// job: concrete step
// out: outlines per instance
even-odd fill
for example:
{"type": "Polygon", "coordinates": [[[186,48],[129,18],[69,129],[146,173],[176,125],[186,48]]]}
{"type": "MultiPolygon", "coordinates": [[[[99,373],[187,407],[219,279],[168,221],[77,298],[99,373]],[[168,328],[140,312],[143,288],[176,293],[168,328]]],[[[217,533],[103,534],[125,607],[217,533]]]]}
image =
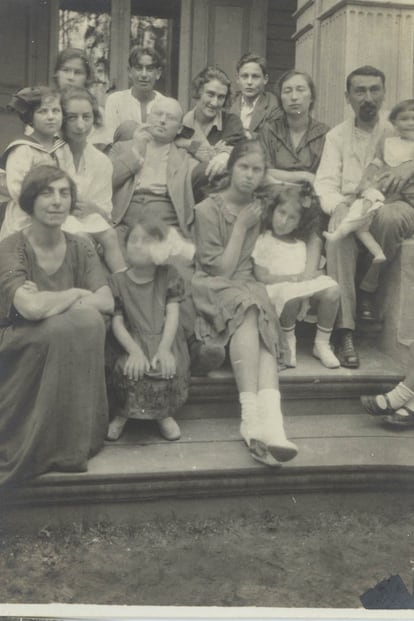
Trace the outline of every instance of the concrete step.
{"type": "MultiPolygon", "coordinates": [[[[371,339],[365,337],[359,349],[361,363],[359,369],[327,369],[311,355],[311,344],[306,342],[299,344],[297,368],[283,370],[280,374],[280,384],[282,396],[287,403],[291,400],[300,401],[357,398],[362,394],[375,394],[387,391],[403,378],[403,370],[391,357],[379,351],[371,339]]],[[[226,416],[239,415],[237,392],[230,366],[209,373],[207,377],[192,377],[189,401],[179,414],[179,418],[208,417],[220,416],[224,407],[226,416]]],[[[327,404],[330,410],[331,405],[327,404]]]]}
{"type": "Polygon", "coordinates": [[[365,414],[356,399],[341,402],[341,409],[323,415],[301,410],[286,418],[287,435],[298,445],[299,455],[279,469],[272,469],[253,461],[239,435],[237,418],[188,419],[181,421],[182,435],[180,441],[171,443],[160,439],[154,422],[130,421],[125,435],[117,443],[107,443],[103,450],[89,462],[88,473],[47,473],[29,484],[3,492],[1,499],[0,524],[2,528],[31,529],[46,524],[62,525],[67,523],[109,520],[136,521],[149,512],[173,512],[180,515],[181,507],[196,502],[225,502],[232,498],[243,498],[243,502],[267,495],[273,497],[290,495],[361,492],[414,491],[414,431],[397,432],[383,427],[365,414]]]}
{"type": "Polygon", "coordinates": [[[156,424],[151,421],[129,421],[120,440],[115,443],[107,443],[102,451],[90,461],[86,473],[48,473],[22,486],[0,491],[0,528],[22,530],[41,528],[43,524],[63,525],[74,522],[111,520],[129,522],[161,513],[194,511],[194,502],[199,508],[228,505],[230,500],[257,505],[259,499],[275,499],[294,495],[332,493],[401,491],[414,489],[414,431],[399,433],[382,427],[364,413],[359,401],[360,394],[384,392],[401,379],[402,371],[389,357],[378,352],[373,341],[366,339],[360,348],[361,368],[354,370],[325,368],[310,355],[310,344],[302,343],[299,351],[297,368],[280,372],[280,382],[287,434],[299,447],[299,456],[279,469],[272,469],[254,462],[239,435],[239,408],[236,389],[230,369],[222,369],[202,378],[192,378],[189,401],[177,416],[182,430],[181,440],[170,444],[159,436],[156,424]]]}

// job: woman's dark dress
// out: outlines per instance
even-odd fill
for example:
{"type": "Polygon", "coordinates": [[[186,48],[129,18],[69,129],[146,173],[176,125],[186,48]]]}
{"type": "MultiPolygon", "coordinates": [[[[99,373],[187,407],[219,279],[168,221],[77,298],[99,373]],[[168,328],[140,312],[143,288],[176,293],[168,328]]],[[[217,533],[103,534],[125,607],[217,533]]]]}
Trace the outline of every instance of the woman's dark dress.
{"type": "Polygon", "coordinates": [[[229,242],[236,218],[229,210],[221,194],[213,194],[196,206],[195,219],[196,271],[192,280],[192,294],[197,313],[196,326],[195,330],[197,338],[202,341],[226,345],[244,320],[247,311],[254,306],[258,311],[258,328],[261,339],[268,350],[280,359],[284,346],[282,333],[278,319],[268,297],[265,286],[256,280],[253,274],[253,262],[251,257],[260,229],[259,223],[247,231],[237,266],[231,278],[217,274],[217,266],[226,247],[229,242]]]}
{"type": "Polygon", "coordinates": [[[0,485],[31,477],[53,469],[67,471],[87,471],[87,460],[101,448],[107,431],[108,413],[104,372],[104,350],[105,328],[102,316],[94,309],[70,309],[60,314],[38,321],[29,321],[21,317],[13,306],[14,292],[28,280],[33,281],[40,291],[60,291],[75,287],[88,289],[93,292],[107,284],[97,256],[88,243],[79,238],[66,234],[67,248],[63,263],[53,275],[48,275],[37,263],[34,251],[24,234],[19,232],[0,242],[0,485]]]}

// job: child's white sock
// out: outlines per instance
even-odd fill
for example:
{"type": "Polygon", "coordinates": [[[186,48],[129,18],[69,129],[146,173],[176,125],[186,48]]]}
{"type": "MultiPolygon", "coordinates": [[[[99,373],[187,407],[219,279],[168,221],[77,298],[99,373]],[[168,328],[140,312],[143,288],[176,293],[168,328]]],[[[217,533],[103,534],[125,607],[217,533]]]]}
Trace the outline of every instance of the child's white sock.
{"type": "Polygon", "coordinates": [[[297,364],[296,353],[296,338],[295,331],[296,323],[292,326],[288,327],[282,327],[286,340],[288,350],[287,355],[286,366],[294,368],[297,364]]]}
{"type": "Polygon", "coordinates": [[[330,337],[333,330],[322,327],[318,324],[314,342],[313,355],[320,360],[323,365],[328,368],[338,368],[341,364],[333,352],[330,345],[330,337]]]}
{"type": "Polygon", "coordinates": [[[257,397],[256,393],[250,392],[241,392],[239,395],[239,399],[241,407],[241,418],[240,433],[248,446],[250,445],[250,440],[257,435],[258,420],[257,407],[257,397]]]}
{"type": "Polygon", "coordinates": [[[258,391],[258,408],[261,425],[263,429],[264,441],[272,456],[279,461],[287,461],[295,457],[298,451],[296,445],[289,441],[286,436],[283,421],[283,415],[281,409],[281,403],[280,390],[270,388],[264,389],[258,391]]]}
{"type": "MultiPolygon", "coordinates": [[[[414,392],[403,383],[405,382],[400,382],[395,388],[386,394],[391,408],[395,410],[404,405],[411,400],[414,399],[414,392]]],[[[388,406],[387,402],[384,395],[379,395],[375,397],[377,403],[380,408],[386,410],[388,406]]]]}

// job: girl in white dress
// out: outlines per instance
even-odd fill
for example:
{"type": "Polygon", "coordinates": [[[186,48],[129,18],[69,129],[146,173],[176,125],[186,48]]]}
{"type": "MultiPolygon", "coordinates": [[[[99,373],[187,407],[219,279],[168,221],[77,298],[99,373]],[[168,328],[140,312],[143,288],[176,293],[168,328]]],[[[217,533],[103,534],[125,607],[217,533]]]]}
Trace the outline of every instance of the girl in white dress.
{"type": "Polygon", "coordinates": [[[311,184],[305,183],[300,185],[283,186],[274,192],[269,203],[265,223],[266,230],[258,237],[252,256],[255,263],[254,276],[266,285],[267,292],[279,317],[282,329],[285,333],[288,349],[286,366],[296,367],[296,338],[295,333],[296,321],[305,317],[310,303],[317,313],[317,326],[313,349],[313,355],[320,360],[323,365],[329,368],[336,368],[341,365],[330,347],[330,338],[339,306],[339,288],[336,282],[319,270],[313,273],[307,273],[307,250],[306,243],[312,232],[317,229],[320,211],[317,199],[313,194],[311,184]]]}
{"type": "Polygon", "coordinates": [[[127,268],[119,244],[117,234],[111,224],[112,200],[112,165],[109,158],[88,142],[88,137],[94,125],[99,118],[99,111],[94,97],[89,91],[83,88],[72,88],[63,92],[62,97],[63,120],[62,131],[67,144],[57,152],[57,156],[60,167],[67,172],[76,183],[78,198],[74,212],[69,216],[62,227],[64,231],[74,234],[89,234],[102,246],[105,261],[110,271],[116,272],[127,268]]]}

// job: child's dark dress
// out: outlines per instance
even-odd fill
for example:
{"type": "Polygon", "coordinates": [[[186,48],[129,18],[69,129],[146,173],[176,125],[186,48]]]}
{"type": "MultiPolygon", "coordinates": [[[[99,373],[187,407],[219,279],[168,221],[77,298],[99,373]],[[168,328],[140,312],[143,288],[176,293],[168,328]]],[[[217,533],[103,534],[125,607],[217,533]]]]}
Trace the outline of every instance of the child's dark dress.
{"type": "MultiPolygon", "coordinates": [[[[115,313],[123,316],[126,328],[150,362],[156,353],[163,334],[166,305],[173,302],[179,302],[183,299],[184,283],[174,267],[169,266],[158,266],[153,280],[147,283],[139,284],[132,280],[127,271],[111,275],[110,283],[115,299],[115,313]]],[[[171,350],[176,360],[176,375],[171,379],[163,379],[158,375],[154,377],[147,375],[137,381],[128,379],[123,372],[128,355],[118,347],[118,354],[110,376],[109,383],[119,404],[127,417],[142,419],[162,419],[173,415],[187,400],[190,376],[189,367],[190,361],[186,341],[180,324],[171,350]]]]}

